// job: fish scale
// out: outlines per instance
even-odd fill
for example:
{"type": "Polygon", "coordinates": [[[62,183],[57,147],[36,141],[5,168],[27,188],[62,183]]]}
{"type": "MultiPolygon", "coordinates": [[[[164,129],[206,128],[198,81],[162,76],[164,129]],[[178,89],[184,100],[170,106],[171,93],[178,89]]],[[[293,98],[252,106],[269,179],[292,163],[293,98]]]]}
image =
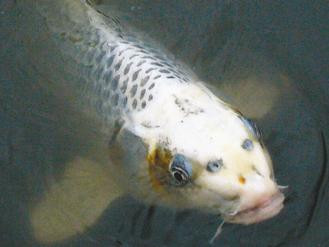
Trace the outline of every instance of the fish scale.
{"type": "MultiPolygon", "coordinates": [[[[174,62],[169,60],[166,56],[148,44],[143,43],[130,34],[124,34],[119,27],[114,30],[120,30],[120,33],[97,27],[97,25],[89,25],[88,30],[75,33],[77,36],[73,38],[71,34],[62,34],[62,37],[75,46],[74,51],[81,54],[74,54],[78,63],[84,66],[83,72],[87,81],[92,84],[94,97],[91,97],[91,102],[99,113],[108,120],[113,118],[112,113],[118,113],[144,110],[155,97],[152,93],[155,89],[157,84],[162,82],[161,78],[176,80],[181,83],[189,81],[185,74],[174,62]]],[[[91,15],[95,15],[102,20],[110,21],[112,25],[119,25],[118,23],[94,11],[91,15]]]]}
{"type": "MultiPolygon", "coordinates": [[[[111,49],[103,56],[106,58],[101,61],[105,64],[94,64],[94,74],[93,81],[105,90],[109,90],[109,95],[112,99],[111,104],[107,104],[108,97],[101,97],[102,103],[104,105],[108,108],[115,107],[130,111],[137,110],[141,110],[147,107],[148,102],[152,101],[151,92],[159,81],[160,77],[165,77],[168,79],[175,79],[183,82],[174,72],[179,73],[175,71],[171,72],[170,69],[174,71],[174,66],[172,65],[161,63],[164,59],[155,58],[153,53],[145,48],[141,50],[140,46],[130,42],[120,42],[120,41],[115,44],[116,48],[115,49],[111,49]],[[149,101],[141,101],[144,96],[148,97],[149,101]],[[127,97],[127,104],[125,104],[125,97],[127,97]],[[103,77],[103,81],[99,79],[103,77]]],[[[98,95],[104,95],[100,91],[98,95]]],[[[110,109],[102,109],[107,111],[110,109]]]]}

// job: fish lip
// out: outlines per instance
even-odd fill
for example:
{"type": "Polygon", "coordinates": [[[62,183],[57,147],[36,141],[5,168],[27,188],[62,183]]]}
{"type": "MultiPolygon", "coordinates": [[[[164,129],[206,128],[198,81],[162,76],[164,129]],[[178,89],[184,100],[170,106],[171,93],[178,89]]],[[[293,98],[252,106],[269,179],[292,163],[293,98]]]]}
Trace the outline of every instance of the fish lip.
{"type": "Polygon", "coordinates": [[[279,213],[283,208],[283,203],[285,198],[283,194],[284,193],[282,193],[278,191],[268,199],[265,201],[253,207],[242,210],[233,215],[229,215],[223,216],[226,222],[242,224],[246,224],[245,225],[257,223],[268,219],[273,217],[279,213]]]}

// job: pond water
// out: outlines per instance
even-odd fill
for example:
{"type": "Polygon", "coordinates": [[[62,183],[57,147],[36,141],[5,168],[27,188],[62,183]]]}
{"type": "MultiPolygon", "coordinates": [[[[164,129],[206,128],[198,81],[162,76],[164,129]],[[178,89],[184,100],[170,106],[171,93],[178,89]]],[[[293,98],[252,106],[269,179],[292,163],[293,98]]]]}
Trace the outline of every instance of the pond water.
{"type": "MultiPolygon", "coordinates": [[[[116,12],[127,22],[163,46],[189,67],[202,79],[248,116],[256,120],[262,131],[274,163],[274,168],[278,184],[287,185],[285,207],[279,215],[265,222],[248,226],[225,224],[222,232],[212,246],[329,246],[329,170],[327,156],[329,142],[328,21],[328,5],[323,1],[250,1],[246,2],[230,1],[108,1],[98,1],[103,11],[116,12]]],[[[82,156],[92,157],[101,161],[96,132],[90,131],[94,124],[79,117],[65,100],[65,92],[44,86],[46,77],[37,65],[45,62],[52,51],[51,47],[47,48],[41,39],[34,40],[27,32],[43,32],[43,26],[37,23],[28,23],[34,18],[26,18],[23,5],[14,0],[2,0],[0,4],[0,189],[0,246],[209,246],[208,242],[221,222],[220,218],[193,210],[177,211],[166,207],[146,205],[123,193],[106,178],[107,170],[94,164],[91,171],[86,161],[82,161],[80,166],[74,166],[71,162],[82,156]],[[31,225],[31,207],[52,191],[52,184],[65,176],[72,177],[80,184],[71,186],[71,180],[62,182],[55,191],[55,199],[46,201],[43,208],[58,208],[58,216],[36,228],[31,225]],[[95,176],[84,185],[75,174],[84,175],[91,173],[95,176]],[[82,220],[71,219],[70,214],[83,217],[96,211],[97,216],[82,220]],[[59,207],[67,202],[82,206],[67,211],[59,207]],[[50,50],[46,53],[34,54],[39,47],[50,50]],[[52,235],[52,224],[61,229],[52,235]],[[86,201],[91,202],[85,212],[84,206],[86,201]],[[75,228],[75,234],[71,234],[73,224],[75,228]],[[108,204],[108,198],[115,198],[108,204]],[[88,226],[81,228],[79,224],[88,226]]],[[[41,219],[48,217],[47,212],[41,219]]]]}

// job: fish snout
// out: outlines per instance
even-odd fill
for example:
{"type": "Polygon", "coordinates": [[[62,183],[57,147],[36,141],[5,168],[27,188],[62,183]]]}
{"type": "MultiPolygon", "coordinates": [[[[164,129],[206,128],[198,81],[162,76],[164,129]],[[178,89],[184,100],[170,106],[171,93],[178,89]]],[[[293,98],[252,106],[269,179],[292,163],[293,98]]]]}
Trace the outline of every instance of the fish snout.
{"type": "Polygon", "coordinates": [[[226,217],[227,222],[243,224],[251,224],[260,222],[273,217],[279,213],[283,209],[284,195],[279,189],[277,185],[273,182],[262,186],[250,186],[242,190],[240,196],[240,202],[235,214],[226,217]]]}

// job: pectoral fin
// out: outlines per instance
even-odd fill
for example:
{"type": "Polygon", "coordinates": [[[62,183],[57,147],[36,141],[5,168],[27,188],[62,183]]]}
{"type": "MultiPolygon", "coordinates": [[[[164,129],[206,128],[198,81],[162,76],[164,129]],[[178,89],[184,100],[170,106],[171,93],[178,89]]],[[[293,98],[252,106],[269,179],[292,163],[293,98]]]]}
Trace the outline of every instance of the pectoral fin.
{"type": "Polygon", "coordinates": [[[89,227],[93,225],[112,201],[121,194],[119,187],[115,184],[111,178],[108,167],[87,159],[77,156],[74,160],[68,163],[62,177],[57,181],[51,184],[49,191],[45,194],[41,200],[34,205],[30,213],[30,220],[34,236],[40,243],[51,243],[61,241],[82,233],[89,227]]]}

